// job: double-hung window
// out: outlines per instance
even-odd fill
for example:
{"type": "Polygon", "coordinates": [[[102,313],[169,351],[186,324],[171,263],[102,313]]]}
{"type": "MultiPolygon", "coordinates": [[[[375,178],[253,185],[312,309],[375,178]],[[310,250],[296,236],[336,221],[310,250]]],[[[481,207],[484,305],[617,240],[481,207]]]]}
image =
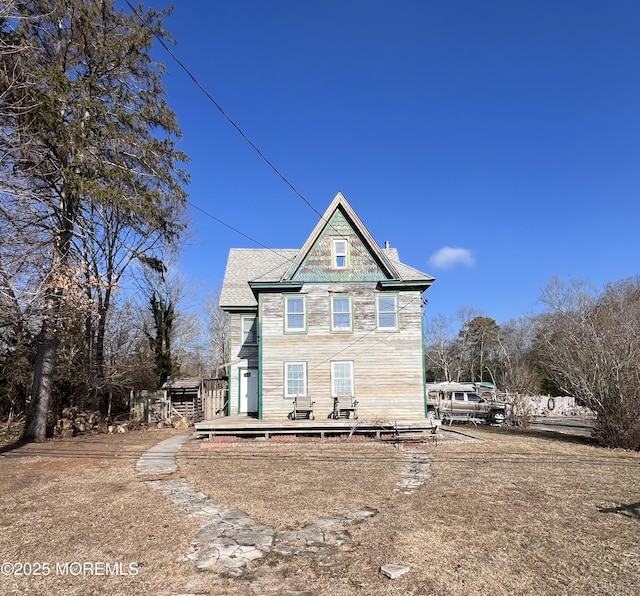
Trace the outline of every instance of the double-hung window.
{"type": "Polygon", "coordinates": [[[350,331],[352,328],[351,305],[351,297],[346,296],[331,297],[331,327],[332,331],[350,331]]]}
{"type": "Polygon", "coordinates": [[[285,330],[289,332],[304,332],[306,328],[306,322],[305,301],[304,297],[297,296],[293,297],[285,297],[285,330]]]}
{"type": "Polygon", "coordinates": [[[284,397],[307,396],[307,362],[286,362],[284,365],[284,397]]]}
{"type": "Polygon", "coordinates": [[[390,330],[397,329],[397,296],[394,294],[379,294],[377,297],[377,325],[379,329],[386,329],[390,330]]]}
{"type": "Polygon", "coordinates": [[[347,240],[344,239],[338,240],[337,239],[333,241],[333,260],[334,268],[339,269],[344,269],[348,267],[348,245],[347,240]]]}
{"type": "Polygon", "coordinates": [[[242,332],[243,344],[247,344],[249,345],[257,343],[257,317],[242,317],[242,332]]]}
{"type": "Polygon", "coordinates": [[[331,364],[331,380],[332,396],[336,397],[341,394],[347,394],[353,396],[354,394],[353,369],[353,361],[333,361],[331,364]]]}

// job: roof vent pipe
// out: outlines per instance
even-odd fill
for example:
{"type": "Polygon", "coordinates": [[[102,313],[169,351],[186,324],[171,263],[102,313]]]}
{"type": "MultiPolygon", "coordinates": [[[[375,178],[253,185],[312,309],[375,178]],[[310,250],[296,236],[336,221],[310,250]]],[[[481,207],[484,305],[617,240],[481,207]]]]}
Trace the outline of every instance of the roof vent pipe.
{"type": "Polygon", "coordinates": [[[385,241],[384,243],[384,247],[385,249],[389,249],[390,248],[390,244],[389,241],[385,241]]]}

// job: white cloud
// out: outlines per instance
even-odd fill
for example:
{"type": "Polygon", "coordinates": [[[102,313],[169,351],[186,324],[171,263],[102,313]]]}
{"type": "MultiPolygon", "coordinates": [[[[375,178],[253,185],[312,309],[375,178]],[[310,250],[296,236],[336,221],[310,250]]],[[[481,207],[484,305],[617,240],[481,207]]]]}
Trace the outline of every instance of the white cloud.
{"type": "Polygon", "coordinates": [[[433,267],[445,269],[453,267],[457,265],[462,265],[468,267],[475,265],[475,259],[472,253],[469,249],[447,247],[443,247],[437,251],[430,257],[429,262],[433,267]]]}

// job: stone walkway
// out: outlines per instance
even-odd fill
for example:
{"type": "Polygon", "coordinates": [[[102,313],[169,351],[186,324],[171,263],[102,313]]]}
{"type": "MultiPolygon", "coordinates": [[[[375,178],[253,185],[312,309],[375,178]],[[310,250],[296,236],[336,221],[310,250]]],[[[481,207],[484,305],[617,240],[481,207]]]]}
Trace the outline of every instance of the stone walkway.
{"type": "Polygon", "coordinates": [[[431,454],[421,451],[414,450],[412,451],[404,451],[405,455],[410,461],[401,471],[396,490],[407,494],[411,494],[421,487],[431,474],[433,458],[431,454]]]}
{"type": "MultiPolygon", "coordinates": [[[[150,480],[146,482],[149,487],[162,493],[177,509],[201,520],[201,529],[190,546],[183,560],[193,560],[199,570],[214,568],[227,575],[238,576],[250,569],[251,562],[264,557],[270,552],[289,555],[305,551],[313,551],[320,565],[331,566],[336,550],[350,542],[349,526],[364,522],[376,514],[375,510],[340,511],[334,515],[313,520],[297,531],[276,531],[273,527],[256,522],[245,513],[231,509],[225,505],[208,497],[189,486],[184,478],[164,480],[150,480]]],[[[141,475],[157,475],[174,473],[177,469],[175,456],[182,445],[189,437],[189,432],[163,441],[143,454],[137,463],[137,469],[141,475]]],[[[410,461],[402,471],[396,489],[408,495],[418,489],[430,475],[432,458],[428,453],[413,450],[404,453],[410,461]]]]}

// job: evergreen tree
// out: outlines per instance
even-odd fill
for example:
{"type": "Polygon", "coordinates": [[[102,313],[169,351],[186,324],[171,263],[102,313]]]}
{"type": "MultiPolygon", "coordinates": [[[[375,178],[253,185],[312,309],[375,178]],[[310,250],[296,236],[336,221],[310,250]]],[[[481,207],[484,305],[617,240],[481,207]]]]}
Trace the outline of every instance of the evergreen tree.
{"type": "Polygon", "coordinates": [[[5,3],[0,15],[0,189],[4,206],[0,218],[22,213],[22,228],[14,230],[19,235],[26,229],[37,229],[45,254],[45,270],[39,302],[40,326],[30,409],[24,439],[41,441],[45,439],[47,413],[51,397],[56,364],[59,316],[66,301],[82,293],[74,242],[92,229],[89,221],[93,208],[107,209],[130,232],[144,236],[154,232],[166,243],[176,242],[182,228],[180,217],[185,205],[187,176],[180,164],[188,158],[174,146],[181,133],[174,115],[167,104],[162,83],[163,66],[153,61],[150,52],[154,35],[168,38],[161,22],[168,11],[140,10],[144,20],[116,9],[113,0],[36,0],[5,3]]]}

